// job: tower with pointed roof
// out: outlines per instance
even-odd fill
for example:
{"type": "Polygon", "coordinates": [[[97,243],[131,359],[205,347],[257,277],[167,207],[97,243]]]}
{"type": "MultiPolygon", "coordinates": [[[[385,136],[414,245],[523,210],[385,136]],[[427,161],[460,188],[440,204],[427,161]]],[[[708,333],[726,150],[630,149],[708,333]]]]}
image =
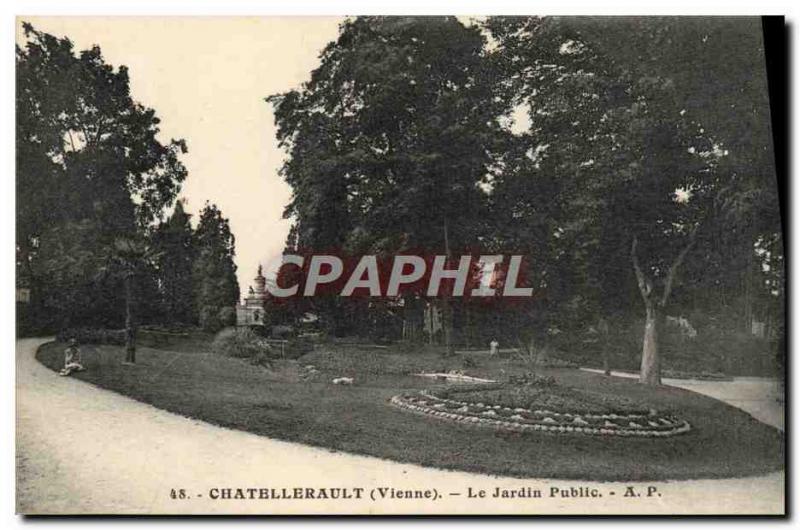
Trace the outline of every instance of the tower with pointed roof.
{"type": "Polygon", "coordinates": [[[253,286],[250,287],[248,294],[237,308],[237,326],[248,326],[265,325],[264,319],[265,311],[265,304],[269,295],[266,288],[266,279],[263,275],[263,270],[261,264],[259,264],[257,274],[253,281],[253,286]]]}

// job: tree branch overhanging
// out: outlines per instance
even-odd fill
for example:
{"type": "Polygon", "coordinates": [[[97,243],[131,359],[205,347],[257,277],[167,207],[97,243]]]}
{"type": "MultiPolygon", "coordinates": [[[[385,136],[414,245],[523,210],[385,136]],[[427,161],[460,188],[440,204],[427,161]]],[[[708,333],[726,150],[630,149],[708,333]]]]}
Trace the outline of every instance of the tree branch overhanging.
{"type": "Polygon", "coordinates": [[[660,306],[664,307],[668,301],[678,269],[683,262],[688,253],[694,245],[696,241],[697,227],[694,227],[690,233],[689,237],[689,241],[685,247],[681,251],[673,262],[669,269],[665,282],[664,288],[660,302],[660,306]]]}
{"type": "Polygon", "coordinates": [[[652,291],[652,283],[647,278],[639,265],[637,253],[638,241],[637,237],[634,235],[632,240],[631,249],[631,259],[636,276],[639,289],[645,304],[650,304],[650,295],[652,291]]]}

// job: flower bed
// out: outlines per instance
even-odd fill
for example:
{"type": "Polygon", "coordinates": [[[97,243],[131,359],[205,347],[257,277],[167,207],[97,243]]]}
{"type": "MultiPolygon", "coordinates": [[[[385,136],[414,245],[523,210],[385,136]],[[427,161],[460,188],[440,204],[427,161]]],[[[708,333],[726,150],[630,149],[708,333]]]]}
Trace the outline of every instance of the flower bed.
{"type": "Polygon", "coordinates": [[[462,373],[455,372],[451,372],[445,373],[440,372],[436,373],[425,373],[425,372],[413,374],[418,377],[423,377],[454,382],[481,383],[495,383],[494,380],[469,376],[462,373]]]}
{"type": "Polygon", "coordinates": [[[635,408],[631,403],[621,408],[603,408],[595,404],[587,405],[597,397],[587,394],[582,401],[575,396],[580,395],[577,390],[550,385],[530,391],[527,387],[511,387],[507,385],[484,385],[479,389],[468,387],[454,388],[397,395],[390,399],[391,404],[403,410],[453,422],[517,432],[537,432],[555,434],[657,438],[674,436],[691,430],[689,423],[667,413],[660,413],[652,409],[635,408]],[[535,402],[527,406],[509,404],[523,396],[541,397],[546,394],[556,397],[555,403],[572,403],[572,408],[538,407],[535,402]],[[570,397],[572,401],[563,399],[564,394],[570,397]]]}

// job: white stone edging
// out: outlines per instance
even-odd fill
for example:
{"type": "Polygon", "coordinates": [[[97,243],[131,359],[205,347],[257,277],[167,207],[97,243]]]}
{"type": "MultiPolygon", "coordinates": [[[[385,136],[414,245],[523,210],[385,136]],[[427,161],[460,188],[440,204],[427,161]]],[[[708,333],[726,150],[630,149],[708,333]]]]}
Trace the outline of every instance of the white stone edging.
{"type": "Polygon", "coordinates": [[[668,419],[654,415],[646,420],[642,420],[643,415],[619,415],[615,414],[593,415],[581,415],[549,411],[521,409],[512,409],[496,405],[492,406],[462,402],[441,398],[425,393],[418,396],[440,402],[430,406],[413,402],[413,396],[397,395],[391,398],[390,403],[402,410],[435,418],[463,424],[494,428],[514,432],[541,432],[551,434],[577,434],[601,436],[612,436],[642,438],[658,438],[669,437],[687,432],[692,429],[688,422],[672,418],[668,419]],[[507,412],[514,412],[517,417],[524,420],[522,413],[543,417],[538,421],[557,423],[557,425],[519,421],[510,421],[444,410],[446,403],[485,409],[480,415],[497,416],[496,410],[507,412]],[[587,424],[567,425],[554,418],[571,418],[573,423],[585,417],[596,419],[605,419],[606,423],[601,427],[592,426],[587,424]],[[641,426],[624,426],[616,424],[610,420],[626,420],[652,421],[664,427],[658,430],[641,426]]]}

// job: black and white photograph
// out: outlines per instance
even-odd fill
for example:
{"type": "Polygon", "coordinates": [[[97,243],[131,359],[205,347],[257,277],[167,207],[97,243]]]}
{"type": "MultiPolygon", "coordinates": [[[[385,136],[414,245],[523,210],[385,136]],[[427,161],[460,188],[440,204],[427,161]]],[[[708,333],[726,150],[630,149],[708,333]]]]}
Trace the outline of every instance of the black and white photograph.
{"type": "Polygon", "coordinates": [[[335,16],[63,16],[17,13],[15,17],[14,136],[2,139],[13,152],[15,252],[14,362],[14,511],[20,515],[515,515],[703,515],[786,516],[788,351],[787,26],[783,16],[363,15],[335,16]]]}

